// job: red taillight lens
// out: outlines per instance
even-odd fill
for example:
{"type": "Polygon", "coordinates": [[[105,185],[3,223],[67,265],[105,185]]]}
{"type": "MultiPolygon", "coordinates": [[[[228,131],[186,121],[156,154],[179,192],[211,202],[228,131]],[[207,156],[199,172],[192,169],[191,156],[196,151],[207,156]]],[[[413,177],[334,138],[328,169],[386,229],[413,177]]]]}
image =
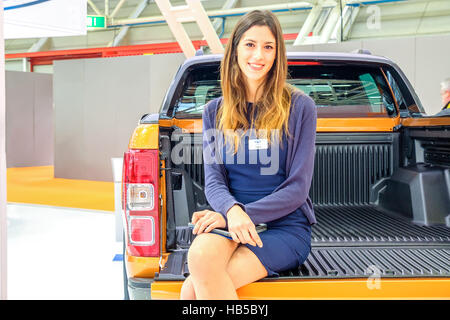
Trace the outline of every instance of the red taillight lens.
{"type": "Polygon", "coordinates": [[[153,245],[155,242],[155,222],[152,216],[144,217],[137,217],[131,216],[129,222],[130,243],[134,245],[153,245]]]}
{"type": "Polygon", "coordinates": [[[132,256],[149,257],[158,257],[160,253],[159,224],[159,203],[158,199],[159,191],[159,150],[135,150],[131,149],[124,154],[122,194],[122,204],[124,215],[124,224],[126,232],[127,250],[132,256]]]}

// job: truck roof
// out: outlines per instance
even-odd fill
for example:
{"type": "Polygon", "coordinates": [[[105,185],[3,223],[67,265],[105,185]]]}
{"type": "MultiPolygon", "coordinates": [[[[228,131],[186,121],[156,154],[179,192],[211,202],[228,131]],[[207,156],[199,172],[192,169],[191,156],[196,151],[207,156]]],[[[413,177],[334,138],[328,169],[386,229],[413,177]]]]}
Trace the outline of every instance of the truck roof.
{"type": "MultiPolygon", "coordinates": [[[[291,52],[287,51],[287,59],[297,59],[320,60],[328,60],[351,61],[357,61],[368,62],[383,63],[393,65],[394,63],[393,61],[385,57],[381,56],[377,56],[369,54],[359,53],[331,52],[291,52]]],[[[210,54],[206,55],[201,55],[186,59],[183,65],[191,65],[199,63],[212,62],[219,61],[223,58],[223,54],[210,54]]]]}

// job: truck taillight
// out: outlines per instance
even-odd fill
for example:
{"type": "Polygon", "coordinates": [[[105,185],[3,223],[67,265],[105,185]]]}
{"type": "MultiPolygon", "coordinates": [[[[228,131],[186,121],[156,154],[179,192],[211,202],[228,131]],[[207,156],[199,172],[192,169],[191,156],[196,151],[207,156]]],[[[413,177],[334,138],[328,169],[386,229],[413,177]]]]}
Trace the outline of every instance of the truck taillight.
{"type": "Polygon", "coordinates": [[[129,238],[130,244],[135,245],[153,245],[155,242],[155,221],[152,216],[146,217],[140,217],[130,216],[128,221],[129,231],[128,229],[129,234],[129,238]]]}
{"type": "Polygon", "coordinates": [[[158,257],[160,253],[159,224],[159,203],[158,199],[159,181],[159,150],[137,150],[131,149],[124,154],[122,188],[122,204],[124,215],[125,237],[128,251],[132,256],[147,257],[158,257]]]}
{"type": "Polygon", "coordinates": [[[154,209],[154,188],[153,184],[135,184],[129,183],[127,186],[127,205],[130,210],[137,211],[146,211],[154,209]]]}

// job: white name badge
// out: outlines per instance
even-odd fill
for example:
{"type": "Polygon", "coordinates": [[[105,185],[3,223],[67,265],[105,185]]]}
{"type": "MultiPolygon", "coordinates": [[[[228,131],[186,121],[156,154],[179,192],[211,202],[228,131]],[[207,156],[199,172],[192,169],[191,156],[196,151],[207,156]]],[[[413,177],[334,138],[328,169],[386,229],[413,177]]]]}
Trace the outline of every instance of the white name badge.
{"type": "Polygon", "coordinates": [[[249,150],[255,150],[264,149],[268,149],[268,140],[266,139],[249,139],[249,150]]]}

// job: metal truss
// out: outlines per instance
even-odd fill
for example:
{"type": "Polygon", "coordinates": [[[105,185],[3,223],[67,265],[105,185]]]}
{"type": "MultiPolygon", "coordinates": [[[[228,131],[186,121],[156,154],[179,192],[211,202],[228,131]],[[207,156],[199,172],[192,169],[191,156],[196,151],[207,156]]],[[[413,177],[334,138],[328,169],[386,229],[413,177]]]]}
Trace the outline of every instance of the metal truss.
{"type": "Polygon", "coordinates": [[[223,53],[224,49],[220,40],[210,21],[208,16],[199,0],[186,0],[187,5],[175,6],[176,7],[171,6],[169,0],[155,0],[170,29],[180,46],[187,59],[194,56],[196,51],[192,42],[182,25],[183,22],[196,22],[205,38],[212,53],[223,53]]]}

